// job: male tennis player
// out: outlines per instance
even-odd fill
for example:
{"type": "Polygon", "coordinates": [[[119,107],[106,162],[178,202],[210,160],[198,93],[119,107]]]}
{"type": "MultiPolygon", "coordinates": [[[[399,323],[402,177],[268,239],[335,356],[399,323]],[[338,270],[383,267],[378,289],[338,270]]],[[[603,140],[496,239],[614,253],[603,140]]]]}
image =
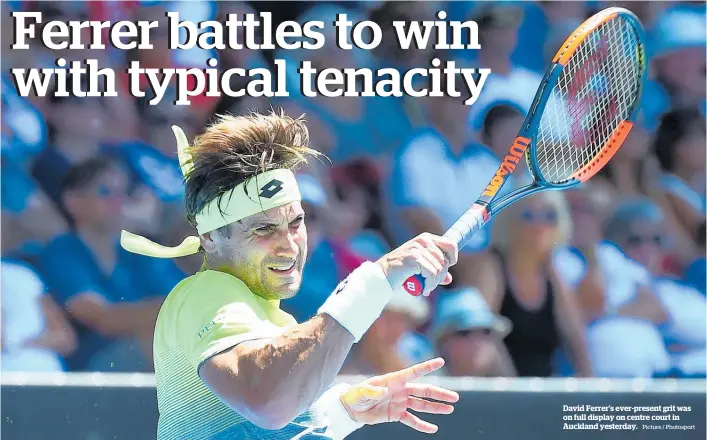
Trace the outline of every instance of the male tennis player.
{"type": "Polygon", "coordinates": [[[444,366],[443,359],[434,359],[400,371],[376,377],[354,385],[332,383],[353,343],[358,342],[382,311],[389,299],[409,276],[420,273],[427,279],[425,295],[436,286],[452,282],[447,268],[457,262],[457,245],[446,239],[424,233],[375,262],[366,262],[349,275],[323,304],[314,318],[300,324],[279,308],[279,301],[297,294],[307,251],[307,234],[294,171],[317,153],[308,148],[308,132],[302,120],[278,114],[239,117],[224,116],[204,131],[190,147],[182,130],[175,126],[180,163],[186,178],[186,215],[200,235],[186,238],[177,248],[166,248],[124,231],[121,244],[130,251],[156,257],[170,258],[204,252],[203,270],[177,284],[164,303],[157,319],[154,343],[155,368],[160,416],[157,439],[341,439],[365,424],[399,421],[421,432],[434,433],[438,428],[407,411],[450,414],[459,396],[455,392],[411,381],[444,366]]]}

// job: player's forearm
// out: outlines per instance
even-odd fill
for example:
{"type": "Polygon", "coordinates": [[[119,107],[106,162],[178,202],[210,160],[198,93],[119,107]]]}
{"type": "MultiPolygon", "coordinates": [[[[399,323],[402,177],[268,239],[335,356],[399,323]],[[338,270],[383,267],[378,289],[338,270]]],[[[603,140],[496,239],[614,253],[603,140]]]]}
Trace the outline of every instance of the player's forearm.
{"type": "Polygon", "coordinates": [[[308,408],[333,381],[340,369],[354,341],[351,334],[328,315],[319,315],[310,321],[296,326],[280,336],[263,344],[259,347],[254,347],[244,354],[240,352],[236,366],[238,374],[248,378],[245,399],[250,411],[255,419],[263,419],[264,424],[270,426],[286,423],[308,408]]]}

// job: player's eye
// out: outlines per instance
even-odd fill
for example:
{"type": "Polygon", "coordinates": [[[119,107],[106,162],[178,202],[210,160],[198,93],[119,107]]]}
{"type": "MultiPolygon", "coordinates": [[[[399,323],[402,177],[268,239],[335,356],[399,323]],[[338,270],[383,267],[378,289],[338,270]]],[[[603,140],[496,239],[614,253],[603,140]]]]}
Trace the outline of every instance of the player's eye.
{"type": "Polygon", "coordinates": [[[290,223],[290,227],[293,228],[297,228],[301,225],[304,220],[304,215],[300,215],[294,220],[290,223]]]}
{"type": "Polygon", "coordinates": [[[262,226],[255,229],[254,232],[258,235],[265,235],[273,231],[273,226],[269,225],[266,226],[262,226]]]}

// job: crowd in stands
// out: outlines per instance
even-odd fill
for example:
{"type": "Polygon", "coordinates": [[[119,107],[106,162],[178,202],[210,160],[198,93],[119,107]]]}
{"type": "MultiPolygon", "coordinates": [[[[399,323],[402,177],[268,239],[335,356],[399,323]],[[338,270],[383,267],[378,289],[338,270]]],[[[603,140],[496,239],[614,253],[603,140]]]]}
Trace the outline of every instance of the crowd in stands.
{"type": "MultiPolygon", "coordinates": [[[[341,373],[374,374],[392,371],[439,353],[448,361],[443,374],[458,376],[705,377],[707,317],[705,298],[706,75],[704,2],[245,2],[241,3],[145,1],[87,2],[5,2],[2,13],[2,156],[1,365],[3,371],[151,372],[153,327],[163,299],[179,281],[201,269],[201,255],[163,261],[128,253],[118,245],[122,228],[172,246],[193,233],[183,214],[183,184],[170,125],[180,125],[191,139],[218,114],[281,109],[293,116],[305,115],[313,146],[331,159],[301,170],[298,175],[309,234],[309,255],[300,292],[280,305],[300,322],[312,316],[341,280],[366,259],[373,260],[421,232],[441,234],[477,199],[517,133],[552,54],[575,27],[597,10],[614,4],[635,11],[647,30],[648,71],[639,118],[627,141],[607,167],[586,184],[568,191],[540,193],[506,209],[461,250],[452,285],[438,288],[429,298],[397,295],[350,355],[341,373]],[[117,98],[20,97],[9,69],[53,67],[56,57],[71,60],[95,59],[121,73],[135,59],[144,67],[203,67],[206,59],[217,56],[220,68],[272,66],[273,59],[285,58],[292,67],[307,59],[315,67],[426,67],[433,55],[492,70],[477,102],[467,107],[461,98],[304,97],[293,83],[290,98],[199,97],[189,106],[175,106],[169,97],[149,106],[150,94],[134,99],[122,85],[117,98]],[[13,29],[12,10],[42,11],[46,20],[159,20],[164,30],[167,9],[195,22],[269,10],[275,22],[322,20],[330,26],[339,12],[353,21],[367,18],[381,25],[385,42],[393,37],[393,20],[435,20],[437,10],[445,10],[451,20],[476,20],[482,49],[435,52],[429,48],[402,51],[394,44],[383,44],[372,52],[340,50],[332,38],[318,51],[166,50],[167,34],[153,34],[153,50],[48,50],[35,40],[31,51],[10,50],[13,29]]],[[[519,167],[503,191],[528,183],[528,173],[519,167]]]]}

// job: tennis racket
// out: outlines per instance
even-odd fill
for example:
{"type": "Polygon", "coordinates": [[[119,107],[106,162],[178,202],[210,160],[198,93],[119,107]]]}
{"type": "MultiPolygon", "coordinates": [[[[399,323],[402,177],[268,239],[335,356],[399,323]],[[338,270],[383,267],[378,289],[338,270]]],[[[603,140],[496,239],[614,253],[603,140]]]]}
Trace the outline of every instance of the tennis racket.
{"type": "MultiPolygon", "coordinates": [[[[607,164],[628,136],[638,112],[645,75],[646,62],[644,44],[645,39],[642,24],[632,12],[624,8],[612,7],[601,11],[589,18],[570,35],[556,54],[544,75],[533,102],[516,139],[491,180],[477,201],[458,219],[444,235],[458,243],[458,248],[462,249],[468,240],[504,208],[534,193],[545,190],[560,190],[573,187],[589,179],[607,164]],[[497,199],[497,195],[509,176],[524,157],[534,182],[497,199]]],[[[402,285],[410,295],[419,296],[424,290],[424,278],[418,274],[407,279],[402,285]]]]}

